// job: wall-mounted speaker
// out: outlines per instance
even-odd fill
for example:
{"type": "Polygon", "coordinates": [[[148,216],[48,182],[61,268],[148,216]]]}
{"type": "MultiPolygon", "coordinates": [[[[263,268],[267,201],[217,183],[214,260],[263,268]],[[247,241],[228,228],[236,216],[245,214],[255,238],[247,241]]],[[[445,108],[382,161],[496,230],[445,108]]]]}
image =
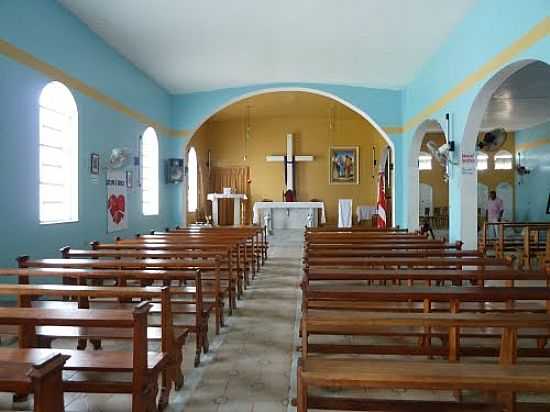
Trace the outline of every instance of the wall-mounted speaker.
{"type": "Polygon", "coordinates": [[[172,158],[167,160],[166,175],[166,179],[167,183],[179,183],[183,182],[184,178],[184,160],[182,159],[172,158]]]}

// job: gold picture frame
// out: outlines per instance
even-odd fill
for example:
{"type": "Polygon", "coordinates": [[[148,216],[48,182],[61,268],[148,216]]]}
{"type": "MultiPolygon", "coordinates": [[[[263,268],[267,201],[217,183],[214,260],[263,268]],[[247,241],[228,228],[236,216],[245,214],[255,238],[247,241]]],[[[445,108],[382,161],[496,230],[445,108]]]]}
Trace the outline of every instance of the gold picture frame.
{"type": "Polygon", "coordinates": [[[360,174],[359,165],[359,146],[330,146],[329,151],[329,184],[359,184],[359,178],[360,174]]]}

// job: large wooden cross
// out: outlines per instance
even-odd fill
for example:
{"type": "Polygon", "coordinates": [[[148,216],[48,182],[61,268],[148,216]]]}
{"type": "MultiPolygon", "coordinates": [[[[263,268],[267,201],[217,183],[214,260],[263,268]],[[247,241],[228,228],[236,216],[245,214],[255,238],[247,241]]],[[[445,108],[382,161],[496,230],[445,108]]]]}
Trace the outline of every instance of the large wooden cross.
{"type": "Polygon", "coordinates": [[[266,157],[266,161],[271,162],[284,162],[285,166],[285,191],[290,190],[295,191],[295,173],[294,168],[296,162],[309,162],[314,160],[314,157],[310,155],[305,155],[295,156],[293,149],[293,134],[287,134],[287,151],[286,155],[271,155],[266,157]]]}

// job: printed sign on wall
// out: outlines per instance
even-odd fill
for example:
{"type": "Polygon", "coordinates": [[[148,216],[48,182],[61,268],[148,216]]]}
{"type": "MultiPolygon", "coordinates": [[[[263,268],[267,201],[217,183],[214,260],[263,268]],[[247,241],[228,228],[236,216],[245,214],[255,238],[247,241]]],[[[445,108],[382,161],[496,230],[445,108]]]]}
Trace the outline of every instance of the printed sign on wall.
{"type": "Polygon", "coordinates": [[[107,223],[108,221],[107,229],[108,233],[128,229],[128,222],[126,205],[127,203],[127,192],[126,175],[123,170],[108,170],[107,175],[107,223]]]}
{"type": "Polygon", "coordinates": [[[476,157],[475,153],[470,154],[468,153],[462,153],[462,174],[465,175],[471,175],[475,173],[476,169],[476,157]]]}

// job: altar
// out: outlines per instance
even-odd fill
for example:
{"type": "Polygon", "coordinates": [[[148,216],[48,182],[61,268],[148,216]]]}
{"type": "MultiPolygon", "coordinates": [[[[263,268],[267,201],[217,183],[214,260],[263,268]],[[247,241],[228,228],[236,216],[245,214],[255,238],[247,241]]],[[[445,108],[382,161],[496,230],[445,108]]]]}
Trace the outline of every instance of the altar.
{"type": "Polygon", "coordinates": [[[223,193],[207,193],[207,199],[212,202],[212,217],[214,225],[218,225],[219,221],[218,212],[218,199],[234,199],[234,220],[233,225],[241,225],[241,201],[247,199],[247,196],[245,194],[223,193]]]}
{"type": "Polygon", "coordinates": [[[267,226],[268,231],[271,232],[275,229],[302,229],[305,227],[315,227],[326,222],[325,208],[323,202],[256,202],[253,207],[253,223],[263,226],[267,226]],[[321,210],[320,222],[318,218],[318,210],[321,210]]]}

